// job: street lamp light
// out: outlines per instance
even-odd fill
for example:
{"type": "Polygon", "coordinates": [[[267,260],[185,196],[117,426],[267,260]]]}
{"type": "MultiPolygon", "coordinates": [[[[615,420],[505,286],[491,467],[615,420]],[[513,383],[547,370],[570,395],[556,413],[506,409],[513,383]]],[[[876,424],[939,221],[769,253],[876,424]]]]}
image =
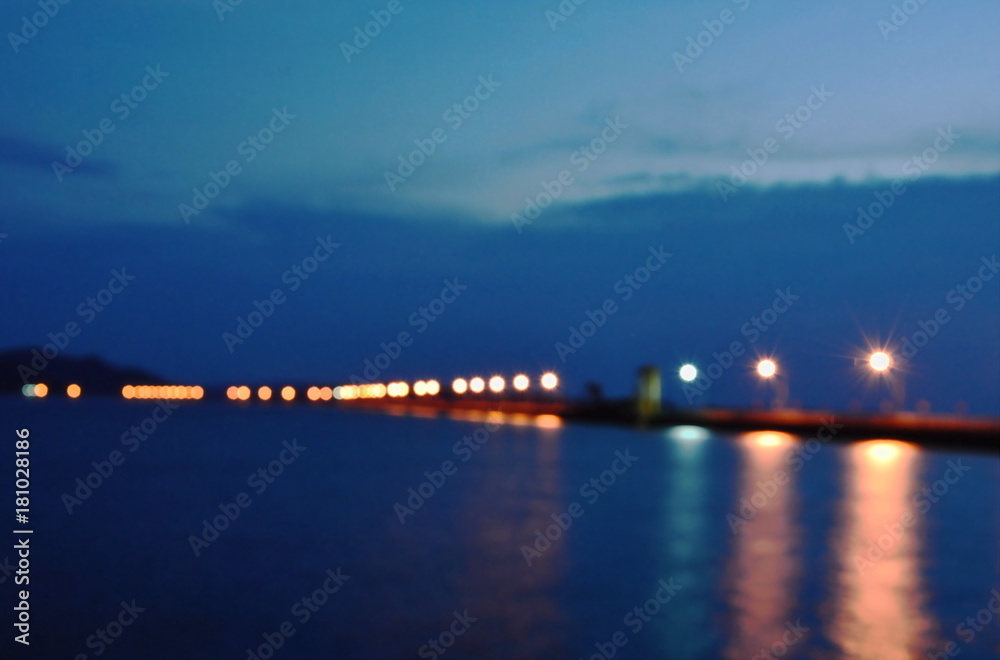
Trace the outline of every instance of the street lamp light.
{"type": "Polygon", "coordinates": [[[698,376],[698,369],[692,364],[689,363],[682,366],[679,371],[679,377],[685,382],[693,382],[698,376]]]}
{"type": "Polygon", "coordinates": [[[768,379],[775,375],[777,371],[776,364],[770,359],[760,360],[757,366],[757,371],[760,376],[766,379],[768,379]]]}
{"type": "Polygon", "coordinates": [[[879,351],[872,354],[869,359],[869,364],[874,371],[879,372],[883,372],[889,369],[892,362],[890,356],[886,353],[882,351],[879,351]]]}
{"type": "Polygon", "coordinates": [[[776,363],[770,359],[763,359],[758,362],[756,369],[759,376],[769,383],[774,384],[775,392],[774,408],[784,408],[787,403],[789,397],[787,380],[776,376],[778,375],[778,371],[776,363]]]}
{"type": "Polygon", "coordinates": [[[887,352],[880,350],[872,353],[868,359],[868,363],[872,370],[879,376],[885,376],[888,380],[887,384],[892,398],[894,407],[899,410],[903,410],[905,401],[905,385],[903,372],[895,366],[893,358],[887,352]]]}

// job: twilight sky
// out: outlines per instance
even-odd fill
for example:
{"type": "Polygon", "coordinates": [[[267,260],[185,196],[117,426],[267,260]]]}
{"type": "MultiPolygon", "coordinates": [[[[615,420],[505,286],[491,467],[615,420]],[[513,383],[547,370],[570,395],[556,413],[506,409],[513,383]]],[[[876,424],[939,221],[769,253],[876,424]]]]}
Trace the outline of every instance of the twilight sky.
{"type": "MultiPolygon", "coordinates": [[[[475,3],[381,2],[214,3],[209,0],[69,2],[44,22],[37,2],[11,1],[0,9],[7,45],[0,66],[5,84],[0,132],[0,258],[3,347],[42,344],[122,267],[135,277],[66,349],[144,366],[182,380],[338,379],[357,372],[402,330],[416,337],[387,371],[402,378],[556,367],[574,392],[588,379],[600,380],[613,394],[629,391],[635,366],[648,361],[672,371],[686,358],[706,367],[735,340],[786,365],[793,400],[842,408],[855,398],[872,407],[884,396],[849,360],[869,336],[875,343],[912,337],[941,308],[949,318],[907,366],[907,402],[926,397],[938,411],[965,400],[977,412],[1000,413],[1000,277],[967,296],[952,291],[985,268],[1000,246],[1000,5],[985,1],[916,3],[886,3],[848,0],[832,8],[742,0],[711,2],[586,1],[564,18],[556,1],[517,0],[487,7],[475,3]],[[232,352],[221,337],[277,287],[287,296],[269,319],[232,352]],[[619,309],[572,355],[555,348],[609,298],[619,309]],[[774,302],[777,289],[801,296],[753,343],[744,326],[774,302]],[[618,283],[660,246],[672,256],[627,298],[618,283]],[[410,322],[454,278],[467,287],[432,323],[410,322]],[[339,245],[307,280],[285,275],[327,237],[339,245]],[[519,232],[510,218],[549,192],[558,199],[519,232]],[[857,231],[843,227],[870,205],[890,207],[857,231]]],[[[742,363],[721,375],[697,402],[744,405],[764,395],[742,363]]]]}

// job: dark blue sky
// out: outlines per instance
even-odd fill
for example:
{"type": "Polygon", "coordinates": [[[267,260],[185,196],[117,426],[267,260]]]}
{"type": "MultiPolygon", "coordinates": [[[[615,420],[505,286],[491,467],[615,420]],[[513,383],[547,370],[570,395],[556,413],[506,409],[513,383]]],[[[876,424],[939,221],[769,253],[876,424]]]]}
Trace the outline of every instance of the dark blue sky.
{"type": "MultiPolygon", "coordinates": [[[[296,3],[295,8],[245,3],[223,13],[209,1],[69,3],[37,30],[23,27],[39,10],[35,2],[8,2],[0,11],[9,49],[0,60],[6,90],[0,142],[0,260],[4,281],[0,346],[38,345],[71,320],[84,325],[67,352],[96,353],[186,381],[342,380],[404,330],[415,337],[386,371],[400,379],[556,368],[574,393],[592,378],[614,393],[628,392],[636,365],[651,361],[672,372],[686,359],[706,367],[733,342],[779,360],[794,398],[810,406],[876,405],[886,395],[852,361],[868,346],[909,339],[943,308],[949,319],[906,365],[906,401],[926,399],[939,411],[965,400],[977,412],[1000,413],[1000,277],[964,296],[955,288],[991,271],[987,265],[1000,249],[1000,46],[995,38],[1000,7],[990,2],[928,3],[893,27],[893,4],[851,1],[829,9],[747,2],[586,2],[564,21],[552,18],[560,3],[525,1],[489,7],[411,2],[390,3],[296,3]],[[277,288],[284,300],[254,333],[230,352],[223,337],[277,288]],[[617,311],[572,355],[556,348],[609,298],[617,311]],[[136,278],[98,314],[79,309],[123,268],[136,278]],[[761,333],[751,320],[774,304],[777,289],[798,298],[761,333]],[[638,288],[624,280],[661,247],[672,255],[638,288]],[[307,280],[288,270],[303,267],[326,237],[339,245],[307,280]],[[363,47],[347,48],[374,13],[389,23],[363,47]],[[544,203],[550,193],[556,201],[518,231],[511,215],[535,216],[525,197],[544,203]],[[465,288],[452,303],[432,303],[455,278],[465,288]],[[856,226],[861,206],[879,215],[856,226]],[[432,323],[420,310],[445,309],[432,323]]],[[[742,356],[698,402],[744,405],[764,396],[742,356]]],[[[684,399],[671,376],[666,396],[684,399]]]]}

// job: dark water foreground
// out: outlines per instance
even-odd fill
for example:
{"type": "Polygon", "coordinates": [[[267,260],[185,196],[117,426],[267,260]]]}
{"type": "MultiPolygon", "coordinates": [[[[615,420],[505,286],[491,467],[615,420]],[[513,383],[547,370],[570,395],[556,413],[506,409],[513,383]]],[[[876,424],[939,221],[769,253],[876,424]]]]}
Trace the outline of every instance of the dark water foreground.
{"type": "Polygon", "coordinates": [[[11,523],[0,559],[6,658],[272,658],[944,658],[993,658],[1000,649],[1000,460],[990,455],[924,451],[892,440],[835,446],[767,432],[713,436],[695,426],[645,433],[609,428],[528,424],[527,420],[422,419],[320,410],[187,406],[154,415],[155,404],[105,401],[1,401],[3,481],[11,523]],[[30,523],[13,521],[15,429],[30,428],[30,523]],[[14,643],[15,590],[30,589],[30,648],[14,643]],[[30,526],[30,586],[15,586],[18,536],[9,530],[30,526]]]}

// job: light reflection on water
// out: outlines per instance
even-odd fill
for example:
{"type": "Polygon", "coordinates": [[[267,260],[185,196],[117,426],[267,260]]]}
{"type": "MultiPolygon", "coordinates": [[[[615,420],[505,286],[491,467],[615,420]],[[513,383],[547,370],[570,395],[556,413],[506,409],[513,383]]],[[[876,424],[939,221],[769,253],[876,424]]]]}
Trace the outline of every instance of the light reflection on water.
{"type": "Polygon", "coordinates": [[[664,625],[661,646],[672,650],[676,657],[697,657],[708,647],[708,640],[704,636],[691,634],[692,630],[702,628],[709,615],[708,603],[695,595],[699,593],[710,593],[713,588],[704,572],[699,569],[707,545],[706,480],[706,443],[710,440],[707,430],[700,427],[687,426],[673,428],[668,435],[675,441],[669,444],[675,468],[664,475],[667,497],[665,511],[668,534],[661,574],[676,579],[691,597],[686,602],[679,596],[680,607],[670,610],[669,625],[664,625]]]}
{"type": "Polygon", "coordinates": [[[462,413],[463,421],[302,410],[184,407],[70,517],[61,508],[61,493],[118,443],[122,430],[134,422],[136,409],[118,404],[4,408],[0,411],[47,440],[32,446],[32,464],[43,476],[35,496],[54,526],[31,567],[49,578],[34,591],[40,628],[58,632],[40,642],[43,657],[76,657],[88,635],[108,620],[91,605],[132,596],[151,607],[139,634],[123,636],[116,651],[122,658],[247,657],[245,649],[290,616],[290,605],[311,591],[326,568],[342,566],[352,580],[279,651],[284,658],[411,658],[465,609],[479,620],[449,648],[446,658],[591,658],[621,630],[629,638],[614,660],[753,658],[767,648],[775,658],[921,658],[958,640],[963,660],[994,657],[999,639],[995,625],[968,641],[955,637],[956,626],[985,607],[1000,580],[997,564],[1000,463],[994,456],[931,452],[892,442],[823,445],[799,471],[793,471],[786,452],[803,446],[800,439],[771,432],[727,436],[690,426],[649,433],[510,416],[465,463],[452,447],[466,435],[500,418],[462,413]],[[296,437],[309,449],[196,559],[186,541],[213,509],[247,487],[247,475],[274,459],[282,440],[296,437]],[[529,568],[520,549],[576,501],[586,510],[529,568]],[[914,495],[958,461],[970,467],[930,511],[914,511],[914,495]],[[402,522],[394,509],[448,460],[458,463],[458,470],[402,522]],[[684,588],[636,631],[622,617],[655,595],[660,579],[684,588]],[[618,451],[639,457],[595,502],[582,496],[581,485],[609,470],[618,451]],[[857,562],[910,511],[916,519],[903,533],[883,539],[880,557],[869,566],[857,562]],[[780,654],[790,624],[801,619],[811,630],[780,654]],[[743,499],[758,511],[733,533],[728,515],[739,513],[743,499]],[[787,483],[776,483],[779,469],[788,473],[787,483]],[[179,626],[194,632],[178,638],[179,626]]]}
{"type": "Polygon", "coordinates": [[[738,440],[744,463],[740,477],[739,502],[736,508],[745,524],[730,519],[731,526],[735,527],[736,540],[728,569],[729,579],[729,604],[732,609],[733,631],[726,652],[728,658],[748,658],[768,648],[784,656],[789,645],[794,643],[788,629],[789,620],[794,618],[796,583],[800,570],[798,545],[799,531],[794,525],[795,507],[794,488],[785,458],[794,440],[790,435],[773,432],[756,432],[743,435],[738,440]]]}
{"type": "Polygon", "coordinates": [[[832,585],[833,607],[832,636],[843,652],[843,657],[851,659],[883,658],[887,660],[902,660],[922,655],[924,650],[937,644],[930,637],[935,626],[926,611],[927,598],[919,563],[924,554],[920,544],[924,533],[922,517],[911,499],[923,454],[917,446],[895,441],[869,441],[845,447],[847,490],[841,504],[841,522],[831,536],[831,545],[837,549],[836,585],[832,585]]]}
{"type": "MultiPolygon", "coordinates": [[[[544,560],[534,560],[530,569],[518,547],[535,540],[535,533],[554,524],[551,514],[566,511],[558,462],[561,451],[561,438],[558,426],[544,423],[539,426],[539,442],[527,442],[522,438],[510,442],[488,441],[481,450],[480,460],[527,467],[522,474],[492,470],[464,503],[465,535],[467,566],[459,586],[458,602],[481,621],[489,621],[492,633],[487,640],[471,635],[462,650],[476,657],[557,657],[567,641],[561,633],[564,615],[554,598],[555,588],[564,578],[567,568],[564,540],[560,537],[543,551],[544,560]],[[520,509],[520,515],[509,515],[520,509]]],[[[503,421],[499,416],[492,416],[494,423],[503,421]]]]}

